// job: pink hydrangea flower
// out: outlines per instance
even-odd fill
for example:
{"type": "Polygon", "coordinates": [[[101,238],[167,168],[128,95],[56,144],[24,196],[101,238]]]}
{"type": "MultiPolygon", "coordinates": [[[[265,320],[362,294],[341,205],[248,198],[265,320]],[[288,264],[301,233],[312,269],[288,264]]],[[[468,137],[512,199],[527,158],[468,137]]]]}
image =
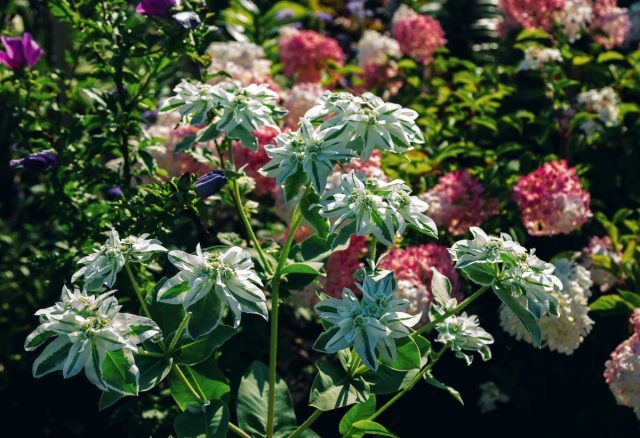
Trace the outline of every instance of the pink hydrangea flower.
{"type": "Polygon", "coordinates": [[[596,9],[594,5],[594,17],[591,28],[595,33],[593,39],[607,49],[611,49],[622,45],[631,28],[631,22],[626,8],[620,8],[616,7],[614,2],[612,7],[605,7],[596,9]]]}
{"type": "Polygon", "coordinates": [[[431,284],[432,273],[431,266],[435,268],[450,280],[452,287],[452,296],[461,301],[462,297],[460,292],[459,277],[446,247],[431,243],[431,244],[408,247],[404,249],[394,249],[380,261],[379,267],[393,271],[398,281],[398,295],[411,301],[410,310],[414,312],[423,311],[423,322],[426,321],[428,310],[432,301],[431,284]]]}
{"type": "Polygon", "coordinates": [[[4,51],[0,51],[0,62],[12,70],[16,71],[26,67],[33,68],[44,52],[28,32],[25,32],[22,37],[10,37],[2,36],[0,39],[4,47],[4,51]]]}
{"type": "Polygon", "coordinates": [[[340,297],[342,292],[345,287],[350,289],[356,292],[355,281],[353,275],[357,270],[363,266],[362,258],[367,252],[367,237],[354,235],[350,239],[349,247],[347,249],[333,253],[328,259],[325,265],[326,277],[321,277],[320,281],[324,287],[324,292],[333,297],[340,297]]]}
{"type": "Polygon", "coordinates": [[[562,233],[567,234],[577,229],[587,221],[592,215],[589,207],[590,201],[590,194],[583,189],[576,175],[575,168],[568,168],[566,160],[548,162],[528,175],[521,177],[514,187],[513,197],[519,206],[525,227],[530,235],[541,236],[548,236],[562,233]]]}
{"type": "Polygon", "coordinates": [[[445,174],[439,178],[438,184],[419,197],[429,204],[429,209],[426,213],[440,226],[445,226],[453,235],[463,235],[471,226],[479,226],[486,219],[498,214],[498,203],[496,199],[488,199],[484,197],[484,186],[465,169],[445,174]]]}
{"type": "Polygon", "coordinates": [[[284,67],[284,73],[289,77],[295,77],[298,84],[308,82],[317,83],[321,81],[323,72],[327,70],[329,63],[333,62],[341,66],[343,62],[344,54],[338,43],[335,39],[324,36],[314,31],[308,30],[288,30],[281,37],[279,44],[279,55],[284,67]]]}
{"type": "Polygon", "coordinates": [[[300,118],[303,117],[306,112],[317,103],[318,98],[323,94],[324,90],[318,83],[304,83],[294,85],[284,102],[284,107],[289,111],[285,117],[285,126],[295,130],[298,126],[300,118]]]}
{"type": "Polygon", "coordinates": [[[253,151],[245,147],[238,141],[233,141],[234,158],[237,169],[244,167],[245,173],[256,181],[256,185],[254,192],[257,196],[274,195],[276,188],[275,179],[267,177],[257,172],[270,160],[265,151],[265,146],[269,144],[274,144],[275,138],[279,132],[275,128],[264,126],[255,131],[252,135],[257,138],[259,143],[257,151],[253,151]]]}
{"type": "Polygon", "coordinates": [[[505,22],[517,21],[523,28],[550,30],[553,26],[554,13],[558,10],[563,8],[565,4],[565,0],[500,0],[499,7],[505,16],[505,22]]]}
{"type": "Polygon", "coordinates": [[[362,77],[364,83],[362,88],[366,91],[370,90],[376,87],[383,87],[386,93],[387,91],[390,96],[395,96],[400,90],[402,88],[403,82],[398,76],[399,71],[396,65],[392,64],[388,65],[382,65],[370,64],[364,67],[362,77]]]}
{"type": "Polygon", "coordinates": [[[631,407],[640,421],[640,309],[635,309],[631,317],[630,321],[633,326],[634,332],[631,337],[621,343],[611,354],[611,359],[605,362],[605,367],[604,378],[619,405],[631,407]]]}
{"type": "Polygon", "coordinates": [[[420,62],[424,65],[428,65],[432,60],[435,51],[446,44],[444,32],[438,21],[426,15],[416,14],[407,18],[396,21],[393,25],[392,30],[393,35],[398,42],[403,53],[420,62]]]}
{"type": "Polygon", "coordinates": [[[607,236],[602,237],[592,236],[589,241],[589,243],[582,251],[581,264],[590,271],[593,283],[599,286],[600,290],[604,292],[608,290],[618,282],[618,278],[611,272],[605,269],[595,266],[591,255],[608,257],[612,261],[614,265],[619,265],[622,260],[622,253],[614,249],[611,239],[607,236]]]}

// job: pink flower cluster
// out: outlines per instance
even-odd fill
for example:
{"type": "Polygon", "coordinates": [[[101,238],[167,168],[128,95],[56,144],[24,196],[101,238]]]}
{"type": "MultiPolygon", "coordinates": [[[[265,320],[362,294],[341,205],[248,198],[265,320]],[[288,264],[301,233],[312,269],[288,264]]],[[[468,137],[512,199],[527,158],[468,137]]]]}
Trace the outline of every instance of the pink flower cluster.
{"type": "Polygon", "coordinates": [[[604,376],[605,380],[619,405],[625,406],[633,408],[636,415],[640,420],[640,309],[635,309],[631,317],[630,321],[633,326],[634,332],[631,337],[621,343],[611,354],[611,359],[606,362],[604,376]]]}
{"type": "Polygon", "coordinates": [[[603,0],[599,1],[595,1],[593,7],[593,20],[591,28],[595,33],[593,39],[607,49],[611,49],[622,45],[631,28],[631,22],[626,9],[617,7],[615,0],[603,0]]]}
{"type": "Polygon", "coordinates": [[[425,15],[416,14],[416,15],[397,22],[393,25],[392,32],[398,42],[403,53],[420,62],[424,65],[428,65],[432,61],[434,52],[439,48],[445,45],[446,41],[442,27],[438,21],[425,15]]]}
{"type": "Polygon", "coordinates": [[[360,261],[367,251],[367,238],[364,236],[353,235],[350,239],[350,243],[347,249],[333,253],[328,259],[325,265],[326,277],[321,277],[320,281],[323,283],[325,293],[333,297],[340,297],[344,287],[349,288],[356,292],[355,281],[353,275],[364,264],[360,261]]]}
{"type": "Polygon", "coordinates": [[[514,187],[513,197],[519,206],[525,227],[530,235],[543,236],[549,236],[561,233],[567,234],[575,230],[585,223],[592,215],[589,207],[590,201],[590,194],[583,189],[576,175],[575,168],[568,168],[566,160],[548,162],[528,175],[521,177],[514,187]]]}
{"type": "Polygon", "coordinates": [[[622,260],[622,253],[614,248],[612,241],[608,236],[600,237],[596,236],[592,236],[589,241],[589,245],[582,249],[582,255],[581,264],[590,271],[593,283],[598,286],[603,293],[608,290],[618,282],[618,278],[611,271],[595,266],[592,255],[607,257],[611,260],[614,266],[619,265],[622,260]]]}
{"type": "Polygon", "coordinates": [[[500,0],[499,7],[505,16],[505,21],[511,22],[515,21],[525,28],[549,30],[553,27],[553,23],[554,15],[556,11],[563,8],[565,4],[565,0],[500,0]]]}
{"type": "Polygon", "coordinates": [[[288,112],[285,118],[285,126],[286,126],[294,130],[298,128],[299,121],[310,108],[316,105],[324,90],[318,83],[302,83],[293,86],[284,102],[284,106],[288,112]]]}
{"type": "Polygon", "coordinates": [[[445,174],[439,178],[438,184],[419,197],[429,204],[428,215],[435,221],[437,225],[444,226],[454,235],[463,235],[471,226],[479,226],[487,218],[497,215],[499,210],[498,201],[493,199],[484,198],[484,188],[480,181],[473,177],[468,170],[464,169],[445,174]]]}
{"type": "Polygon", "coordinates": [[[398,281],[398,295],[410,301],[410,312],[423,312],[423,321],[426,320],[428,310],[432,301],[431,280],[433,273],[430,268],[434,267],[451,281],[452,289],[452,296],[459,300],[463,297],[460,292],[459,277],[446,247],[431,243],[431,244],[408,247],[404,249],[394,249],[380,262],[379,267],[393,271],[398,281]]]}
{"type": "Polygon", "coordinates": [[[344,54],[338,43],[335,39],[323,36],[322,34],[309,30],[293,30],[284,33],[279,42],[279,55],[284,67],[284,73],[289,77],[295,76],[297,83],[311,82],[316,83],[321,81],[323,71],[325,71],[330,61],[332,61],[339,65],[343,63],[344,54]]]}
{"type": "Polygon", "coordinates": [[[233,142],[234,159],[238,170],[244,166],[244,170],[248,176],[252,177],[256,182],[254,193],[259,196],[274,195],[276,188],[275,179],[263,175],[258,171],[270,160],[266,153],[265,148],[266,145],[275,143],[275,138],[279,132],[275,128],[263,126],[251,134],[258,139],[259,146],[257,151],[253,151],[245,147],[238,141],[233,142]]]}

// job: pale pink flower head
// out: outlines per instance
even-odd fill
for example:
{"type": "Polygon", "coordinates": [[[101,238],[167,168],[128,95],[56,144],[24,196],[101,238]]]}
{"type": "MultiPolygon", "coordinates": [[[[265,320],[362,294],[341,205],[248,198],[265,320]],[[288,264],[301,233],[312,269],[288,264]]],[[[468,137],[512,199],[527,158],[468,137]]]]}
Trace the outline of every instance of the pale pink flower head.
{"type": "Polygon", "coordinates": [[[284,102],[284,107],[289,111],[285,117],[285,126],[294,129],[298,128],[299,121],[310,108],[316,105],[319,98],[325,90],[317,83],[303,83],[294,85],[284,102]]]}
{"type": "Polygon", "coordinates": [[[593,215],[589,207],[590,201],[590,194],[583,189],[576,175],[575,168],[568,168],[566,160],[548,162],[528,175],[520,177],[513,190],[513,198],[519,207],[525,227],[530,235],[539,236],[549,236],[562,233],[567,234],[579,228],[593,215]]]}
{"type": "Polygon", "coordinates": [[[431,280],[433,275],[432,266],[450,280],[452,287],[452,296],[461,301],[462,297],[460,292],[459,277],[446,247],[431,243],[431,244],[408,247],[403,249],[395,249],[389,252],[379,263],[379,268],[393,271],[399,284],[398,295],[409,300],[412,311],[422,311],[425,322],[432,301],[431,280]]]}
{"type": "Polygon", "coordinates": [[[499,210],[497,200],[484,197],[484,188],[480,181],[473,177],[469,171],[465,169],[448,173],[440,177],[437,184],[430,190],[419,197],[430,205],[426,213],[440,226],[445,226],[454,235],[462,235],[467,232],[470,227],[480,226],[483,221],[490,217],[497,215],[499,210]]]}
{"type": "Polygon", "coordinates": [[[553,27],[554,12],[563,8],[565,4],[565,0],[500,0],[498,7],[503,13],[507,22],[515,21],[523,27],[530,29],[540,29],[548,31],[553,27]]]}
{"type": "Polygon", "coordinates": [[[432,61],[435,51],[446,44],[444,32],[439,22],[429,16],[417,14],[414,15],[408,14],[406,18],[395,20],[392,29],[392,34],[398,42],[403,53],[426,66],[432,61]]]}
{"type": "Polygon", "coordinates": [[[615,1],[613,7],[602,7],[598,9],[594,8],[594,17],[591,28],[596,33],[593,38],[597,42],[609,50],[622,45],[631,28],[631,22],[626,8],[615,7],[615,1]]]}
{"type": "Polygon", "coordinates": [[[347,249],[335,252],[329,257],[325,265],[326,277],[321,277],[320,281],[324,287],[324,292],[333,297],[340,297],[344,288],[348,288],[355,291],[356,290],[354,276],[355,272],[364,265],[361,260],[367,252],[367,237],[363,236],[353,235],[350,239],[349,246],[347,249]]]}
{"type": "Polygon", "coordinates": [[[581,264],[590,271],[593,283],[598,286],[603,293],[608,290],[618,282],[618,278],[611,271],[595,266],[592,255],[608,257],[612,262],[614,266],[619,265],[622,260],[622,253],[614,248],[612,241],[608,236],[601,237],[593,236],[589,239],[589,243],[582,251],[581,264]]]}
{"type": "Polygon", "coordinates": [[[263,126],[251,134],[258,139],[258,151],[253,151],[245,147],[238,141],[233,141],[234,158],[236,166],[239,169],[243,167],[246,174],[255,180],[256,184],[254,193],[259,196],[273,196],[277,189],[274,179],[263,175],[258,171],[270,160],[265,151],[265,146],[271,144],[275,144],[275,138],[279,132],[274,127],[263,126]]]}
{"type": "Polygon", "coordinates": [[[4,47],[4,51],[0,51],[0,62],[12,70],[15,71],[28,67],[33,68],[44,52],[28,32],[25,32],[22,37],[10,37],[2,36],[0,39],[4,47]]]}
{"type": "Polygon", "coordinates": [[[635,309],[630,319],[634,332],[631,337],[621,343],[611,354],[611,358],[605,364],[604,378],[619,405],[626,406],[634,409],[633,410],[640,421],[640,309],[635,309]]]}
{"type": "Polygon", "coordinates": [[[333,62],[340,66],[343,64],[344,53],[335,39],[324,36],[317,32],[309,30],[288,30],[282,34],[279,44],[279,55],[284,67],[284,73],[289,77],[295,77],[297,83],[311,82],[316,83],[321,81],[323,72],[328,71],[329,64],[333,62]]]}

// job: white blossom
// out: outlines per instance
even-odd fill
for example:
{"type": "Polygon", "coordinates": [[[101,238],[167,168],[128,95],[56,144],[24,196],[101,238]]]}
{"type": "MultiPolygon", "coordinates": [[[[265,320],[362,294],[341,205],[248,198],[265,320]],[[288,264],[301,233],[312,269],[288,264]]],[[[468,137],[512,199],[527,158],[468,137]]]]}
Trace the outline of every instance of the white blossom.
{"type": "Polygon", "coordinates": [[[480,384],[480,396],[477,403],[482,414],[497,410],[497,402],[506,403],[510,401],[510,399],[498,386],[495,382],[490,381],[480,384]]]}
{"type": "Polygon", "coordinates": [[[369,65],[382,65],[386,64],[389,58],[400,58],[401,52],[398,42],[394,39],[372,30],[366,30],[357,44],[357,55],[358,65],[363,68],[369,65]]]}
{"type": "Polygon", "coordinates": [[[587,32],[592,20],[592,8],[590,0],[566,0],[564,7],[555,13],[555,17],[556,21],[563,32],[572,43],[579,39],[586,30],[587,32]]]}
{"type": "Polygon", "coordinates": [[[438,333],[436,340],[452,349],[455,353],[456,357],[464,359],[468,365],[472,363],[473,356],[466,352],[478,352],[484,361],[491,359],[491,352],[489,347],[494,341],[493,337],[479,325],[479,321],[476,315],[469,315],[463,313],[460,315],[452,315],[436,325],[436,329],[438,333]]]}
{"type": "Polygon", "coordinates": [[[239,41],[227,41],[223,42],[214,42],[210,44],[205,53],[211,57],[211,63],[208,69],[209,73],[213,74],[221,72],[226,72],[234,79],[239,81],[246,86],[256,79],[269,77],[271,68],[271,61],[266,58],[264,51],[261,47],[251,42],[239,41]]]}
{"type": "Polygon", "coordinates": [[[547,64],[551,62],[561,62],[563,58],[562,57],[559,50],[555,49],[531,46],[526,48],[524,53],[525,57],[517,69],[521,71],[532,70],[540,70],[547,64]]]}
{"type": "MultiPolygon", "coordinates": [[[[617,126],[619,123],[619,110],[618,105],[620,101],[615,91],[610,87],[606,87],[599,90],[595,89],[580,93],[576,100],[583,110],[596,115],[599,122],[608,127],[617,126]]],[[[588,136],[597,130],[593,125],[593,121],[588,121],[580,127],[588,136]]]]}

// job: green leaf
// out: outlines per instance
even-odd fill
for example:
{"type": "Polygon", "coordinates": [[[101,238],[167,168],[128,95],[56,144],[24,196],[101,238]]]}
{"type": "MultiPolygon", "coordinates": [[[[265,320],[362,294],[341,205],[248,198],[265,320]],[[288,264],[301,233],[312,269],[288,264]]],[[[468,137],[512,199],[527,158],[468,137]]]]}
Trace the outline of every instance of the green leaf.
{"type": "Polygon", "coordinates": [[[384,426],[374,421],[368,420],[361,420],[356,422],[352,424],[353,429],[363,435],[381,436],[384,437],[399,438],[391,432],[384,426]]]}
{"type": "Polygon", "coordinates": [[[598,312],[617,313],[626,313],[634,310],[634,305],[629,302],[619,295],[610,294],[601,296],[594,301],[589,306],[590,311],[598,312]]]}
{"type": "MultiPolygon", "coordinates": [[[[180,367],[188,381],[195,390],[202,392],[206,400],[219,400],[226,396],[230,393],[230,387],[223,373],[219,369],[213,356],[208,359],[194,366],[182,365],[180,367]]],[[[172,396],[182,411],[184,411],[188,405],[197,405],[198,401],[178,376],[174,369],[169,375],[168,381],[172,396]]]]}
{"type": "Polygon", "coordinates": [[[326,238],[329,234],[330,226],[328,220],[319,214],[320,209],[316,205],[320,203],[320,198],[316,192],[312,190],[306,190],[303,195],[300,202],[300,210],[303,217],[316,232],[319,237],[326,238]]]}
{"type": "Polygon", "coordinates": [[[406,337],[397,341],[397,356],[393,362],[389,362],[381,358],[381,363],[383,363],[393,370],[402,371],[407,371],[417,369],[419,369],[421,365],[421,355],[418,347],[415,341],[410,337],[406,337]]]}
{"type": "Polygon", "coordinates": [[[138,384],[138,378],[134,364],[133,355],[125,353],[125,350],[118,350],[116,351],[107,351],[101,368],[103,381],[109,388],[124,394],[137,395],[139,387],[138,384]]]}
{"type": "Polygon", "coordinates": [[[301,167],[294,174],[287,178],[283,185],[285,197],[285,201],[287,202],[291,200],[297,196],[300,192],[301,188],[307,183],[308,179],[301,167]]]}
{"type": "Polygon", "coordinates": [[[460,393],[452,387],[448,386],[437,379],[430,373],[426,373],[424,377],[426,382],[435,387],[446,391],[455,399],[462,405],[464,405],[464,403],[460,393]]]}
{"type": "Polygon", "coordinates": [[[282,275],[291,274],[298,274],[319,275],[326,276],[322,271],[323,263],[317,262],[305,262],[303,263],[292,263],[284,267],[280,272],[282,275]]]}
{"type": "Polygon", "coordinates": [[[541,346],[541,334],[540,329],[533,315],[513,297],[510,287],[504,287],[500,285],[494,285],[493,289],[495,293],[502,302],[513,311],[523,324],[531,336],[534,344],[537,348],[541,346]]]}
{"type": "Polygon", "coordinates": [[[594,59],[590,56],[575,56],[573,59],[573,65],[579,66],[584,65],[592,61],[594,59]]]}
{"type": "Polygon", "coordinates": [[[402,371],[394,370],[383,364],[381,364],[376,372],[370,370],[365,373],[364,377],[366,381],[370,386],[371,392],[375,394],[391,394],[396,392],[407,386],[418,373],[418,370],[402,371]]]}
{"type": "MultiPolygon", "coordinates": [[[[251,436],[266,436],[266,424],[269,390],[269,368],[262,362],[254,361],[242,377],[238,391],[237,414],[239,426],[251,436]]],[[[274,424],[275,430],[280,430],[297,425],[292,398],[286,383],[280,377],[276,375],[275,392],[275,401],[277,408],[275,413],[274,424]]]]}
{"type": "Polygon", "coordinates": [[[159,358],[143,356],[136,356],[136,364],[139,370],[139,391],[145,391],[150,390],[166,378],[170,371],[173,363],[173,358],[159,358]]]}
{"type": "Polygon", "coordinates": [[[357,404],[348,410],[342,418],[339,424],[339,433],[344,436],[357,438],[352,434],[353,430],[352,425],[357,421],[366,419],[370,417],[375,413],[376,407],[376,395],[371,395],[366,402],[357,404]]]}
{"type": "Polygon", "coordinates": [[[228,408],[224,402],[216,400],[207,406],[194,409],[193,412],[184,412],[175,417],[174,424],[174,428],[178,438],[225,438],[227,434],[230,417],[228,408]]]}
{"type": "Polygon", "coordinates": [[[189,149],[193,144],[196,140],[196,134],[190,134],[185,137],[174,147],[173,154],[177,154],[181,152],[183,152],[189,149]]]}
{"type": "Polygon", "coordinates": [[[370,393],[370,385],[361,377],[353,378],[343,369],[326,362],[320,362],[316,364],[318,372],[314,380],[311,390],[309,405],[317,408],[323,411],[327,411],[366,401],[369,397],[370,393]]]}
{"type": "Polygon", "coordinates": [[[482,286],[487,286],[492,284],[495,279],[497,275],[497,269],[495,264],[491,263],[473,263],[463,267],[461,266],[459,267],[468,278],[475,283],[482,286]]]}
{"type": "Polygon", "coordinates": [[[217,325],[212,332],[207,335],[178,345],[174,352],[174,357],[177,363],[182,364],[194,365],[205,360],[210,357],[214,350],[220,347],[229,339],[237,333],[237,330],[227,325],[217,325]]]}
{"type": "Polygon", "coordinates": [[[622,54],[618,52],[614,51],[608,51],[603,53],[602,53],[598,56],[597,61],[599,63],[603,63],[615,61],[624,61],[626,57],[622,54]]]}
{"type": "Polygon", "coordinates": [[[102,411],[114,405],[118,401],[126,395],[113,391],[102,391],[99,402],[99,411],[102,411]]]}
{"type": "Polygon", "coordinates": [[[252,133],[242,126],[239,125],[231,131],[226,133],[229,139],[235,139],[240,140],[243,146],[255,152],[258,150],[258,144],[257,139],[252,133]]]}
{"type": "Polygon", "coordinates": [[[215,292],[211,291],[202,298],[188,308],[190,315],[186,330],[190,337],[196,339],[209,333],[218,325],[223,315],[224,305],[219,296],[215,292]]]}
{"type": "Polygon", "coordinates": [[[212,124],[198,131],[197,135],[194,142],[208,142],[216,139],[220,136],[220,132],[217,128],[215,124],[212,124]]]}
{"type": "Polygon", "coordinates": [[[618,290],[619,295],[628,303],[631,305],[635,308],[640,308],[640,294],[629,291],[623,290],[618,290]]]}

